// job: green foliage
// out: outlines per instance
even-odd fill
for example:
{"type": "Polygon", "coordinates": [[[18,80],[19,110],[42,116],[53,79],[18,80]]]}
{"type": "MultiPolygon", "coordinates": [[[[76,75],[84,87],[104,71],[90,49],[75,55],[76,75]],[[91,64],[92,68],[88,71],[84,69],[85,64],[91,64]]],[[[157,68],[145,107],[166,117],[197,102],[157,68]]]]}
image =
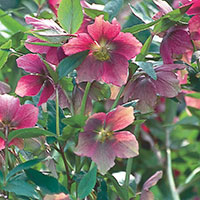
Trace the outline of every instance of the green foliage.
{"type": "Polygon", "coordinates": [[[107,12],[93,9],[88,8],[84,8],[85,13],[90,17],[93,19],[95,19],[97,16],[104,15],[104,20],[107,20],[105,21],[109,20],[109,14],[107,12]]]}
{"type": "Polygon", "coordinates": [[[10,53],[10,49],[12,45],[12,40],[10,40],[8,41],[2,45],[1,44],[0,51],[0,68],[2,68],[6,62],[10,53]]]}

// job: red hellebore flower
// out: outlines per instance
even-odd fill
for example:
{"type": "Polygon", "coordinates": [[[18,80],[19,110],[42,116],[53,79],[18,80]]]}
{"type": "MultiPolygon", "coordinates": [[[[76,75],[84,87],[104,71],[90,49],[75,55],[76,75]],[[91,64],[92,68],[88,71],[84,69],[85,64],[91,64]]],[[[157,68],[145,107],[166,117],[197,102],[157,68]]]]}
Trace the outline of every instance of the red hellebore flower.
{"type": "Polygon", "coordinates": [[[129,65],[128,60],[135,57],[140,51],[142,45],[132,34],[128,33],[124,33],[120,32],[121,27],[119,23],[115,19],[110,23],[104,20],[102,15],[96,18],[94,24],[88,26],[88,33],[80,33],[77,38],[73,38],[67,43],[63,45],[63,49],[66,55],[71,55],[82,51],[89,50],[89,54],[83,62],[77,69],[77,78],[78,82],[87,81],[91,82],[95,80],[99,81],[103,81],[107,83],[111,83],[114,85],[121,86],[125,84],[127,80],[128,74],[128,67],[129,65]]]}
{"type": "MultiPolygon", "coordinates": [[[[34,96],[39,93],[39,92],[43,85],[43,89],[39,100],[38,106],[39,106],[43,103],[45,103],[54,92],[54,85],[53,81],[50,76],[46,67],[44,63],[39,56],[40,55],[32,54],[27,54],[25,55],[20,57],[16,60],[17,62],[18,67],[23,69],[27,72],[32,73],[29,75],[23,76],[18,82],[15,92],[18,95],[22,97],[27,96],[34,96]]],[[[54,67],[50,65],[52,68],[54,67]]]]}
{"type": "MultiPolygon", "coordinates": [[[[20,103],[19,99],[9,95],[5,94],[4,95],[0,95],[0,128],[2,132],[5,132],[5,130],[10,131],[17,129],[28,128],[34,127],[38,119],[38,108],[30,104],[20,105],[20,103]]],[[[15,145],[19,147],[19,148],[22,147],[23,141],[24,140],[20,139],[17,138],[12,140],[9,144],[9,146],[11,145],[15,145]]],[[[5,147],[5,142],[1,137],[0,139],[0,150],[4,149],[5,147]]]]}
{"type": "Polygon", "coordinates": [[[89,157],[96,163],[99,170],[101,174],[105,174],[110,168],[114,166],[115,157],[124,158],[128,158],[133,157],[138,155],[138,143],[135,137],[131,132],[127,131],[119,131],[130,125],[134,120],[133,112],[133,108],[131,107],[126,108],[121,106],[119,106],[114,110],[107,114],[103,113],[97,113],[93,115],[87,120],[86,125],[83,132],[79,133],[79,139],[77,147],[75,149],[75,153],[80,156],[85,156],[89,157]]]}
{"type": "Polygon", "coordinates": [[[136,109],[140,110],[143,114],[144,113],[152,111],[155,106],[157,102],[157,96],[160,96],[170,98],[177,96],[179,92],[180,91],[179,82],[176,75],[173,71],[173,70],[178,69],[182,69],[186,66],[179,64],[165,64],[154,68],[155,72],[156,72],[157,78],[156,80],[153,79],[145,73],[141,73],[141,75],[137,75],[137,74],[130,80],[125,88],[124,93],[124,97],[123,101],[126,102],[130,100],[134,100],[138,99],[139,101],[137,104],[136,109]]]}

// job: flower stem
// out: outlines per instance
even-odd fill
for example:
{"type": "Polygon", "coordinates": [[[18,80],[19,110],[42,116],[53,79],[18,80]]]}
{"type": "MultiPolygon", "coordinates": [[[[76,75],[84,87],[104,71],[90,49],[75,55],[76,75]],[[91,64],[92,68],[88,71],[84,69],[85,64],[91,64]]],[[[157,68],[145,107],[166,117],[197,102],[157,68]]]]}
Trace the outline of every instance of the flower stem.
{"type": "Polygon", "coordinates": [[[169,185],[171,192],[173,200],[180,200],[180,198],[177,190],[175,185],[172,169],[171,155],[170,144],[170,132],[168,131],[166,131],[166,145],[167,161],[167,177],[169,184],[169,185]]]}
{"type": "Polygon", "coordinates": [[[4,182],[6,182],[6,177],[8,173],[9,166],[8,161],[9,158],[7,157],[9,156],[8,153],[8,136],[9,130],[7,126],[6,125],[4,132],[5,130],[4,134],[5,132],[5,178],[4,182]]]}
{"type": "Polygon", "coordinates": [[[60,136],[60,132],[59,121],[59,100],[58,87],[56,87],[56,133],[58,137],[60,136]]]}
{"type": "Polygon", "coordinates": [[[129,158],[127,162],[126,171],[126,173],[124,185],[126,188],[128,192],[128,190],[129,184],[131,171],[132,169],[133,158],[129,158]]]}
{"type": "Polygon", "coordinates": [[[116,107],[118,103],[122,93],[123,93],[125,86],[122,86],[119,92],[118,93],[118,94],[111,108],[111,110],[115,108],[116,107]]]}
{"type": "Polygon", "coordinates": [[[91,85],[90,81],[89,83],[88,81],[87,83],[83,97],[82,101],[81,106],[80,114],[83,115],[84,115],[86,104],[88,95],[91,85]]]}

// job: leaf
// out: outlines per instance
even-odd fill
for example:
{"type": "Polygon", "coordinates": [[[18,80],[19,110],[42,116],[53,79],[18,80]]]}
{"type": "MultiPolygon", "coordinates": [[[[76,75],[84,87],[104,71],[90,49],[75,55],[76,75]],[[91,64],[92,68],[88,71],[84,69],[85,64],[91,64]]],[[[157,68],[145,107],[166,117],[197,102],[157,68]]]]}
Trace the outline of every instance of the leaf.
{"type": "Polygon", "coordinates": [[[35,199],[39,199],[39,196],[35,190],[34,186],[22,180],[13,180],[9,182],[8,182],[6,186],[2,188],[2,189],[6,191],[15,193],[16,195],[30,197],[35,199]]]}
{"type": "Polygon", "coordinates": [[[67,118],[63,119],[62,122],[67,125],[68,125],[72,126],[70,127],[81,128],[85,126],[85,122],[87,119],[87,117],[83,115],[74,115],[74,116],[67,118]]]}
{"type": "Polygon", "coordinates": [[[45,175],[42,173],[36,170],[32,169],[27,169],[29,170],[25,170],[25,172],[28,178],[38,186],[42,189],[45,194],[58,194],[64,192],[62,193],[68,194],[68,192],[66,188],[58,182],[58,180],[51,176],[45,175]]]}
{"type": "Polygon", "coordinates": [[[4,177],[2,171],[0,169],[0,185],[3,184],[4,180],[4,177]]]}
{"type": "Polygon", "coordinates": [[[88,54],[89,53],[88,49],[87,51],[83,51],[72,55],[65,58],[59,63],[57,70],[59,75],[59,79],[60,79],[65,76],[67,75],[80,65],[84,60],[88,54]]]}
{"type": "Polygon", "coordinates": [[[97,16],[104,15],[104,20],[108,21],[109,19],[109,14],[107,12],[99,10],[87,8],[84,8],[85,13],[90,17],[93,19],[95,19],[97,16]]]}
{"type": "Polygon", "coordinates": [[[23,128],[25,129],[21,129],[15,130],[10,132],[8,136],[8,141],[10,142],[12,139],[17,138],[30,138],[42,136],[52,136],[56,137],[55,134],[49,131],[43,129],[37,128],[23,128]]]}
{"type": "Polygon", "coordinates": [[[149,62],[135,62],[138,66],[142,68],[152,79],[157,80],[157,76],[153,67],[153,64],[149,62]]]}
{"type": "Polygon", "coordinates": [[[109,21],[110,21],[119,13],[120,9],[121,8],[123,4],[123,0],[111,0],[107,3],[106,4],[104,8],[104,11],[108,13],[109,15],[109,21]]]}
{"type": "Polygon", "coordinates": [[[63,46],[61,45],[63,44],[53,43],[48,42],[50,43],[40,42],[28,42],[26,41],[27,44],[31,44],[41,46],[47,46],[54,47],[58,47],[63,46]]]}
{"type": "Polygon", "coordinates": [[[5,137],[4,133],[0,131],[0,138],[6,139],[5,138],[5,137]]]}
{"type": "Polygon", "coordinates": [[[8,40],[7,42],[2,45],[1,44],[0,51],[0,69],[3,67],[7,60],[10,53],[10,50],[9,50],[12,46],[12,40],[8,40]]]}
{"type": "Polygon", "coordinates": [[[189,107],[187,107],[192,114],[192,115],[198,117],[196,118],[200,119],[200,110],[196,108],[188,106],[189,107]]]}
{"type": "Polygon", "coordinates": [[[82,199],[89,195],[92,190],[94,187],[96,183],[96,176],[97,172],[97,168],[96,166],[92,168],[88,173],[84,175],[80,182],[78,186],[78,197],[82,199]]]}
{"type": "Polygon", "coordinates": [[[100,191],[99,191],[97,196],[97,200],[108,200],[107,187],[106,183],[103,179],[101,182],[100,191]]]}
{"type": "Polygon", "coordinates": [[[62,0],[59,6],[58,11],[58,20],[61,25],[65,31],[66,30],[69,33],[73,34],[73,33],[77,32],[82,23],[83,19],[83,15],[82,8],[80,4],[80,0],[62,0]]]}
{"type": "Polygon", "coordinates": [[[22,32],[26,31],[26,30],[25,26],[23,26],[18,22],[7,14],[7,13],[0,9],[0,22],[8,29],[8,33],[11,34],[17,33],[18,31],[22,31],[22,32]]]}
{"type": "Polygon", "coordinates": [[[73,79],[71,78],[63,77],[59,82],[59,83],[64,90],[68,92],[72,92],[74,87],[73,82],[72,84],[73,79]]]}
{"type": "Polygon", "coordinates": [[[45,159],[33,159],[18,165],[9,172],[6,178],[6,180],[9,180],[10,178],[11,177],[15,174],[23,170],[29,169],[30,168],[37,164],[43,160],[45,159]]]}

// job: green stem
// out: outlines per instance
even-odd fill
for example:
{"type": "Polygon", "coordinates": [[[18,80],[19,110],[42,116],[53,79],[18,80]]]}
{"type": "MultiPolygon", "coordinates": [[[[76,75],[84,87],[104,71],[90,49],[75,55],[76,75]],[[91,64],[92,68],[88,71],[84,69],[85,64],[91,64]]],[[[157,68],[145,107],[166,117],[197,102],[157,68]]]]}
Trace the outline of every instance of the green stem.
{"type": "Polygon", "coordinates": [[[123,93],[125,86],[122,86],[119,92],[118,93],[118,94],[111,108],[111,110],[115,108],[116,107],[118,103],[122,93],[123,93]]]}
{"type": "Polygon", "coordinates": [[[180,198],[177,190],[175,184],[173,175],[172,166],[171,157],[170,142],[170,132],[168,131],[166,131],[166,145],[167,161],[167,176],[169,184],[169,185],[171,192],[173,200],[180,200],[180,198]]]}
{"type": "Polygon", "coordinates": [[[90,81],[89,83],[88,81],[87,83],[83,97],[81,105],[81,109],[80,114],[83,115],[84,115],[86,104],[88,95],[91,85],[90,81]]]}
{"type": "Polygon", "coordinates": [[[65,90],[63,90],[66,97],[70,105],[70,110],[73,117],[74,114],[74,108],[72,100],[68,94],[65,90]]]}
{"type": "Polygon", "coordinates": [[[129,158],[127,162],[126,171],[126,173],[124,185],[126,188],[128,192],[128,190],[129,184],[131,171],[132,169],[133,158],[129,158]]]}
{"type": "Polygon", "coordinates": [[[8,136],[9,130],[7,126],[5,128],[5,133],[4,131],[5,135],[5,174],[4,179],[5,177],[4,183],[6,183],[6,177],[8,173],[9,166],[8,159],[9,159],[8,155],[9,157],[8,152],[8,136]]]}
{"type": "Polygon", "coordinates": [[[58,137],[60,136],[60,132],[59,121],[59,98],[58,87],[56,87],[56,133],[58,137]]]}

